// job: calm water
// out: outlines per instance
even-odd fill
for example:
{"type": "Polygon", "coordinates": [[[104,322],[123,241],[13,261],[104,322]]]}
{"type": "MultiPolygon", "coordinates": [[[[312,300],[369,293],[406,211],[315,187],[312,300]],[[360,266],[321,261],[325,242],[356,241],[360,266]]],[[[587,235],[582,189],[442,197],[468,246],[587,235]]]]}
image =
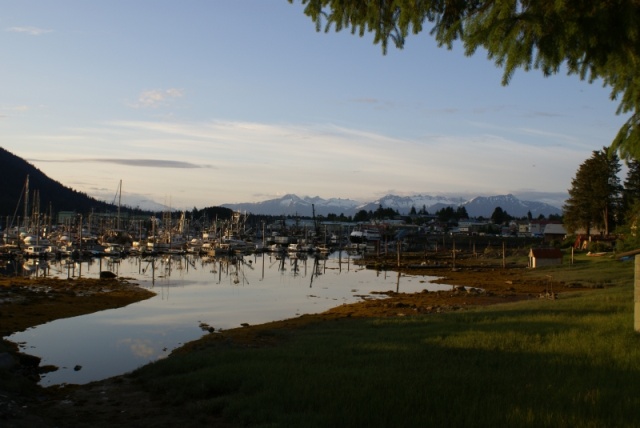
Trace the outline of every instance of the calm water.
{"type": "Polygon", "coordinates": [[[166,357],[174,349],[207,333],[201,327],[202,322],[218,330],[238,327],[243,323],[256,324],[295,317],[307,313],[318,313],[342,304],[356,302],[364,296],[378,298],[377,291],[419,292],[423,290],[449,289],[449,286],[428,283],[435,277],[417,276],[399,276],[394,272],[377,272],[354,265],[352,260],[345,253],[332,255],[327,260],[279,258],[269,254],[250,255],[238,261],[191,256],[165,256],[154,259],[128,258],[118,261],[105,258],[88,263],[67,265],[59,263],[33,267],[34,275],[66,277],[97,277],[101,270],[109,270],[157,293],[154,297],[125,307],[47,323],[13,335],[7,338],[19,344],[25,352],[42,357],[42,365],[55,365],[60,369],[42,376],[41,385],[82,384],[129,372],[147,363],[166,357]]]}

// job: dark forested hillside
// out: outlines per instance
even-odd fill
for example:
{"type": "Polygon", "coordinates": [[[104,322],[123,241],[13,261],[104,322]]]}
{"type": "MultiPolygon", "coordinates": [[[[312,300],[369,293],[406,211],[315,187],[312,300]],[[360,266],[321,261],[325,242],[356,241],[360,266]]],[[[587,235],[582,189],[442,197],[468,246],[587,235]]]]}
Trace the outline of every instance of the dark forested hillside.
{"type": "Polygon", "coordinates": [[[51,210],[54,214],[60,211],[75,211],[79,213],[114,211],[114,206],[90,197],[84,193],[73,190],[48,177],[43,173],[25,160],[11,153],[0,147],[0,175],[2,183],[0,197],[0,215],[3,219],[7,216],[13,216],[16,211],[18,216],[23,215],[24,198],[23,194],[27,175],[29,179],[30,201],[28,206],[33,207],[34,195],[38,195],[40,211],[47,213],[51,210]]]}

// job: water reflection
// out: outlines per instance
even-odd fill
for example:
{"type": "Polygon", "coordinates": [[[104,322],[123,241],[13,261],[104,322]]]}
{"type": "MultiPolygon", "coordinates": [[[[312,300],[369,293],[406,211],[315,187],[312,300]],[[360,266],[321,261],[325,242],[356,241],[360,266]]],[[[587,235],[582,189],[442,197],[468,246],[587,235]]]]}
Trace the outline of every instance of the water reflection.
{"type": "Polygon", "coordinates": [[[126,307],[52,322],[10,336],[9,340],[21,344],[25,352],[43,357],[42,364],[59,366],[59,370],[46,374],[40,383],[45,386],[67,383],[81,384],[128,372],[144,364],[165,357],[176,347],[210,333],[202,329],[203,324],[214,331],[238,327],[244,323],[255,324],[294,317],[307,313],[318,313],[333,307],[367,298],[380,298],[380,292],[389,291],[416,292],[450,288],[428,282],[434,277],[402,276],[393,272],[377,272],[355,265],[351,255],[338,253],[329,257],[295,256],[265,253],[246,256],[218,257],[199,257],[191,255],[166,255],[151,257],[104,258],[69,262],[61,260],[29,264],[30,270],[16,266],[15,274],[66,278],[91,277],[96,278],[106,271],[127,278],[156,293],[155,297],[126,307]]]}

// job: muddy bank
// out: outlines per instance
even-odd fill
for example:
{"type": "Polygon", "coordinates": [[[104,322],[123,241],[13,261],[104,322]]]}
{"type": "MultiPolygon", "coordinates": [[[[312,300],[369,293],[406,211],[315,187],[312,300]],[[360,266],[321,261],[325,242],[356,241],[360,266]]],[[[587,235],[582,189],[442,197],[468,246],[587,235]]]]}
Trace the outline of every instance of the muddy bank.
{"type": "Polygon", "coordinates": [[[139,287],[134,283],[122,278],[118,279],[72,279],[40,278],[36,279],[8,277],[0,277],[0,333],[4,336],[38,325],[61,318],[67,318],[91,313],[102,310],[120,307],[151,297],[155,294],[139,287]]]}
{"type": "MultiPolygon", "coordinates": [[[[72,279],[40,278],[36,279],[9,277],[0,277],[0,332],[3,338],[17,332],[58,319],[67,318],[125,306],[129,304],[149,298],[155,294],[124,279],[72,279]]],[[[41,374],[58,368],[40,366],[40,358],[20,352],[16,345],[3,339],[0,345],[0,426],[49,426],[38,417],[36,409],[43,402],[57,398],[54,392],[37,387],[41,374]]]]}

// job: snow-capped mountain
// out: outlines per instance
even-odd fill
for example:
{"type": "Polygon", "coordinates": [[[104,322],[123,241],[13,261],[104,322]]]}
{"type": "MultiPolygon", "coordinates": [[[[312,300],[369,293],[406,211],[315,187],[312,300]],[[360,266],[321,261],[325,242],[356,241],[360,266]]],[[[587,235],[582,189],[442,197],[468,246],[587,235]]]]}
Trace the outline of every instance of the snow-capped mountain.
{"type": "Polygon", "coordinates": [[[329,214],[333,214],[349,216],[358,211],[354,209],[362,203],[353,200],[336,198],[324,199],[317,197],[304,197],[302,198],[292,194],[287,194],[280,198],[253,203],[223,204],[222,206],[236,211],[247,212],[254,214],[269,215],[296,215],[308,217],[312,216],[314,208],[316,215],[326,216],[329,214]]]}
{"type": "Polygon", "coordinates": [[[407,196],[387,195],[377,200],[364,204],[358,206],[356,212],[360,210],[371,211],[375,211],[381,206],[384,208],[391,208],[397,211],[401,214],[410,214],[412,207],[417,211],[425,210],[432,214],[440,209],[448,206],[457,207],[465,203],[466,199],[458,197],[421,195],[407,196]]]}
{"type": "Polygon", "coordinates": [[[522,201],[512,194],[486,197],[480,196],[470,199],[458,197],[420,195],[408,196],[387,195],[375,201],[364,203],[349,199],[334,198],[326,199],[318,197],[303,197],[289,194],[280,198],[254,203],[222,204],[222,206],[238,211],[261,215],[289,215],[312,216],[314,208],[316,215],[326,216],[330,214],[352,216],[361,210],[374,211],[380,207],[393,209],[402,214],[408,214],[414,207],[418,212],[423,209],[432,214],[441,209],[448,206],[455,208],[464,206],[470,217],[490,217],[495,209],[499,207],[510,215],[516,217],[525,217],[530,211],[534,219],[541,214],[545,216],[562,214],[561,209],[543,202],[533,201],[522,201]]]}

